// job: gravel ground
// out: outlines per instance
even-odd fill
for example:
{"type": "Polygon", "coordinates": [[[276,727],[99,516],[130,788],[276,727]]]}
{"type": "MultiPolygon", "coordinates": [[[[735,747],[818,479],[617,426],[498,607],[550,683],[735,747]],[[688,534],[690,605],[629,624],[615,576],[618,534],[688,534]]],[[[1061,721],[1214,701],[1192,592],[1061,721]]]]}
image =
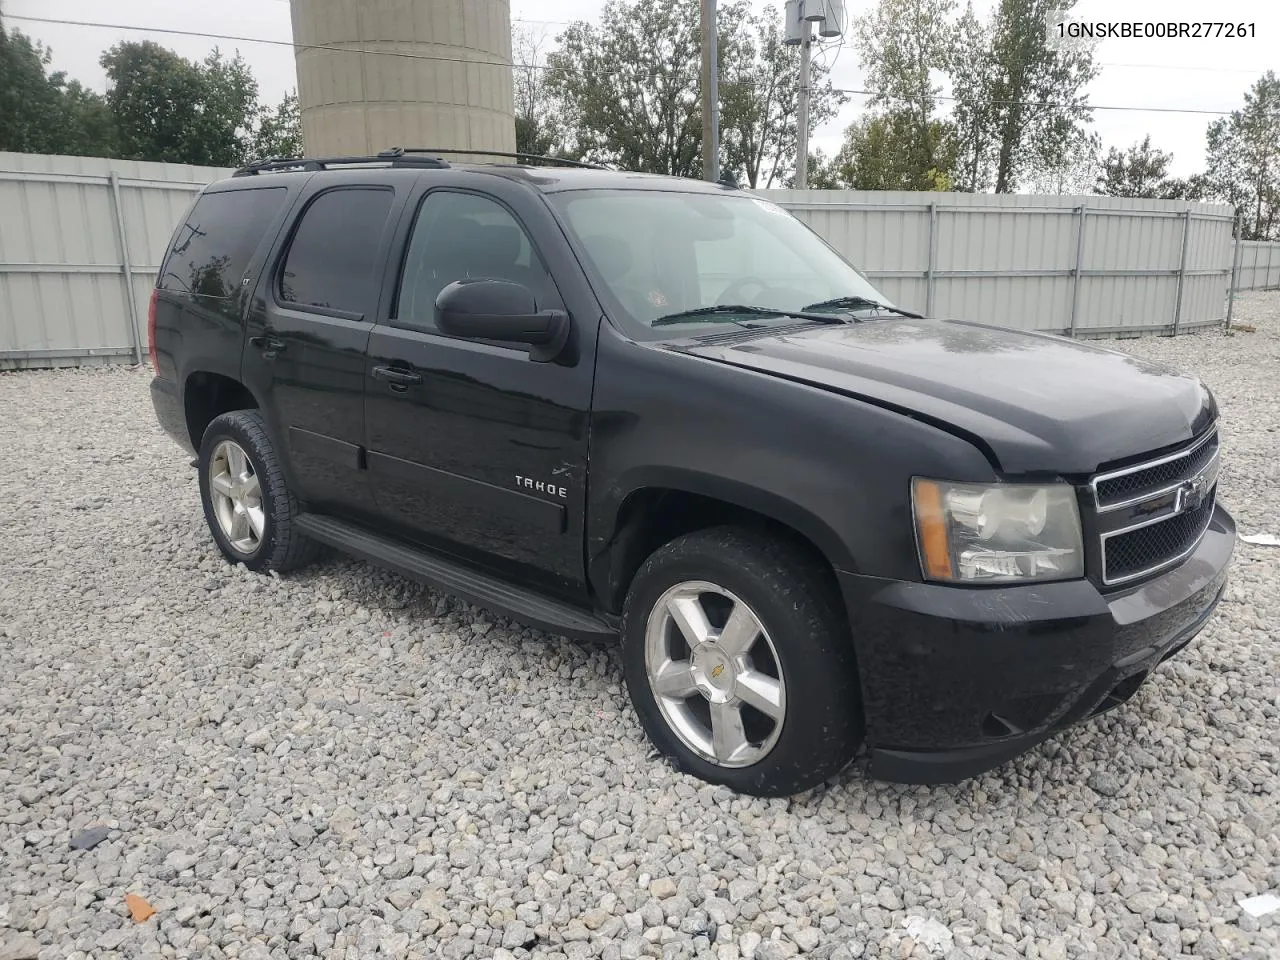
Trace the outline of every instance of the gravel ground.
{"type": "MultiPolygon", "coordinates": [[[[281,580],[226,567],[202,525],[193,470],[153,423],[143,370],[115,369],[0,375],[0,490],[5,538],[0,561],[0,826],[0,958],[227,957],[741,957],[1172,957],[1278,957],[1280,912],[1255,920],[1237,906],[1238,898],[1280,889],[1277,619],[1280,615],[1280,549],[1241,545],[1229,596],[1199,641],[1154,676],[1128,707],[1069,732],[996,772],[952,788],[872,784],[850,770],[833,786],[789,801],[743,798],[675,773],[651,754],[624,696],[617,653],[529,631],[365,565],[338,560],[281,580]],[[130,892],[147,898],[156,916],[135,924],[125,903],[130,892]]],[[[1222,406],[1227,456],[1222,490],[1245,532],[1280,532],[1280,294],[1247,296],[1238,314],[1258,332],[1123,342],[1122,349],[1197,371],[1214,389],[1222,406]]]]}

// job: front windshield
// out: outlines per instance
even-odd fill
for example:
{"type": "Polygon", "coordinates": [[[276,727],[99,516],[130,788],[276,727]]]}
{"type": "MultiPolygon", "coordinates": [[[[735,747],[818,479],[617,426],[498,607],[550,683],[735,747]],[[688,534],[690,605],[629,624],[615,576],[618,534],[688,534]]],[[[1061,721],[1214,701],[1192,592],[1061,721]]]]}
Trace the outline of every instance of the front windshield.
{"type": "Polygon", "coordinates": [[[850,297],[888,304],[883,295],[809,229],[777,205],[746,194],[715,194],[683,192],[584,190],[551,194],[549,198],[578,238],[590,261],[588,268],[609,304],[639,336],[666,336],[702,333],[709,324],[772,325],[797,322],[794,318],[722,313],[683,317],[684,312],[722,305],[745,305],[795,311],[829,300],[850,297]]]}

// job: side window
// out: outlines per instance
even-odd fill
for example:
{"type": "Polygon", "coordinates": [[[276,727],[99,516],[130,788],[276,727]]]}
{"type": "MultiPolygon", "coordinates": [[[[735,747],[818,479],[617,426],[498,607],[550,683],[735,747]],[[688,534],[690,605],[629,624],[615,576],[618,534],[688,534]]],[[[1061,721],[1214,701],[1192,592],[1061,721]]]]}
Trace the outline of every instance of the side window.
{"type": "Polygon", "coordinates": [[[156,283],[160,288],[216,298],[228,298],[234,296],[254,252],[264,238],[264,232],[284,204],[287,191],[281,187],[234,190],[202,194],[174,235],[171,249],[156,283]]]}
{"type": "Polygon", "coordinates": [[[507,280],[520,283],[532,290],[540,309],[558,300],[553,282],[523,228],[504,207],[491,199],[470,194],[439,191],[428,194],[418,211],[405,258],[395,314],[395,325],[426,331],[437,330],[435,303],[438,293],[448,284],[468,277],[507,280]]]}
{"type": "Polygon", "coordinates": [[[303,213],[286,256],[280,278],[280,296],[283,301],[303,307],[318,307],[353,314],[364,314],[375,300],[378,281],[378,255],[382,236],[394,197],[390,188],[337,188],[321,194],[312,201],[303,213]]]}

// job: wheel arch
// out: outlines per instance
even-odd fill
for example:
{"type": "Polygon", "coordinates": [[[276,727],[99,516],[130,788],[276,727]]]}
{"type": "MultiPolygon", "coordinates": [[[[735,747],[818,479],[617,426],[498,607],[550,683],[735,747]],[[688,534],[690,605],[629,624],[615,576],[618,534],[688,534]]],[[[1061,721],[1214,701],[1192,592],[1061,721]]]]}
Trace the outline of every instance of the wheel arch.
{"type": "Polygon", "coordinates": [[[195,370],[188,373],[183,382],[182,392],[184,416],[192,447],[198,451],[205,431],[210,423],[221,414],[241,409],[260,409],[261,405],[250,389],[236,378],[207,370],[195,370]]]}
{"type": "Polygon", "coordinates": [[[620,613],[630,582],[645,559],[655,550],[679,536],[715,526],[732,525],[765,530],[790,541],[813,556],[829,578],[842,612],[847,612],[836,582],[836,569],[855,570],[853,559],[835,531],[817,516],[781,496],[742,483],[688,473],[652,477],[652,482],[635,485],[618,498],[603,527],[604,535],[592,538],[587,570],[593,586],[608,613],[620,613]]]}

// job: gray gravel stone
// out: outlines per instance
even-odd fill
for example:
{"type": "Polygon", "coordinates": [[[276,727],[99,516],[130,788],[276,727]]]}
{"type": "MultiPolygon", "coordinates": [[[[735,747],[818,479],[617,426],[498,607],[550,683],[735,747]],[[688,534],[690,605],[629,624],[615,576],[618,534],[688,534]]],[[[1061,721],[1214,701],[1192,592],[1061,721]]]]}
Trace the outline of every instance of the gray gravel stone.
{"type": "MultiPolygon", "coordinates": [[[[954,936],[948,956],[993,960],[1020,956],[1160,959],[1181,954],[1263,960],[1280,956],[1280,921],[1243,917],[1237,899],[1280,888],[1276,796],[1280,796],[1274,625],[1280,618],[1280,550],[1242,544],[1219,614],[1124,707],[1060,735],[1006,766],[958,785],[929,788],[872,783],[850,769],[831,786],[790,800],[759,800],[708,787],[653,759],[625,697],[617,650],[544,635],[358,562],[334,557],[293,575],[263,578],[223,563],[203,526],[194,471],[154,423],[144,370],[107,369],[0,374],[0,475],[6,543],[0,557],[0,711],[5,749],[0,794],[0,960],[189,956],[206,958],[489,957],[776,957],[928,957],[925,931],[954,936]],[[147,896],[158,916],[136,926],[123,908],[126,892],[147,896]],[[99,827],[122,839],[78,850],[67,843],[99,827]]],[[[1214,391],[1223,414],[1222,494],[1244,531],[1280,533],[1280,293],[1245,295],[1237,314],[1259,332],[1118,341],[1106,345],[1198,373],[1214,391]]]]}

